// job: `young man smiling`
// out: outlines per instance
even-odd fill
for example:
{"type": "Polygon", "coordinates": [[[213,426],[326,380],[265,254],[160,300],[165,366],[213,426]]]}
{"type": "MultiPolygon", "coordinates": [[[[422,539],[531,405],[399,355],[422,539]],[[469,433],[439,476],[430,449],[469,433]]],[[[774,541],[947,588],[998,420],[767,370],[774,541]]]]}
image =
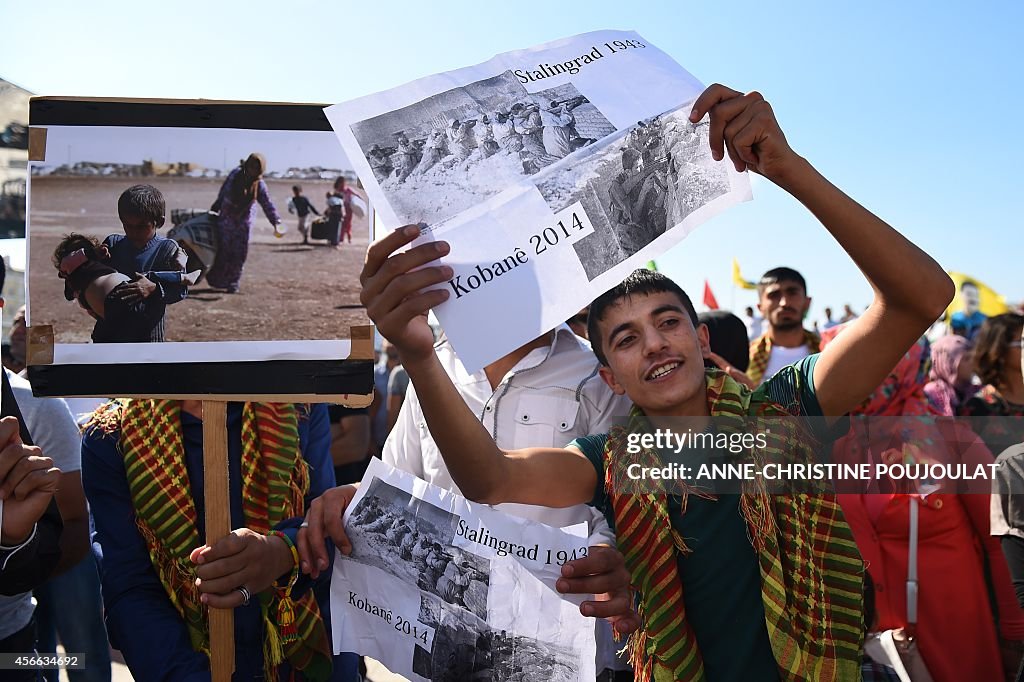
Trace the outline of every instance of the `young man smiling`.
{"type": "MultiPolygon", "coordinates": [[[[685,485],[663,493],[622,494],[615,486],[615,472],[634,462],[657,467],[661,456],[653,452],[629,453],[625,428],[576,440],[565,449],[541,448],[501,451],[462,401],[436,357],[425,313],[450,295],[443,289],[422,290],[452,277],[448,266],[421,267],[449,252],[447,243],[426,244],[395,254],[420,232],[410,225],[371,245],[363,273],[362,299],[381,333],[399,348],[422,405],[424,417],[456,484],[469,499],[492,504],[512,502],[558,507],[588,502],[604,510],[614,524],[637,594],[643,624],[633,641],[633,658],[639,680],[859,680],[863,566],[849,530],[832,496],[801,493],[773,496],[748,488],[736,495],[689,495],[685,485]]],[[[687,295],[666,277],[638,272],[594,302],[590,314],[590,340],[601,363],[600,376],[616,392],[633,400],[632,417],[690,417],[727,425],[744,416],[825,416],[825,427],[812,434],[796,424],[772,434],[768,449],[794,460],[810,460],[832,424],[874,390],[906,350],[943,311],[954,293],[951,281],[931,258],[831,184],[790,148],[767,102],[756,92],[745,94],[714,84],[696,100],[690,121],[710,115],[710,142],[714,157],[765,176],[805,204],[860,267],[875,291],[874,305],[822,354],[806,357],[751,393],[717,370],[704,371],[703,360],[709,352],[707,327],[699,325],[687,295]]]]}

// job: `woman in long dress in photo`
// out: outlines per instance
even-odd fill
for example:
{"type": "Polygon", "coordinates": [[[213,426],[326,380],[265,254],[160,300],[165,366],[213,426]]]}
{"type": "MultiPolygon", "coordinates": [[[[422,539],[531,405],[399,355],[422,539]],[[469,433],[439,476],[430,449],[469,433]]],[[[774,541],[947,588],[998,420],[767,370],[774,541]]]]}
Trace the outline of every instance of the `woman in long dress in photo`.
{"type": "Polygon", "coordinates": [[[205,276],[210,286],[231,293],[237,293],[248,251],[250,232],[255,216],[255,204],[259,204],[274,227],[275,235],[279,236],[283,233],[280,228],[282,220],[271,198],[262,176],[266,169],[266,160],[260,153],[253,153],[229,174],[222,185],[217,199],[210,210],[218,213],[219,243],[214,263],[205,276]]]}

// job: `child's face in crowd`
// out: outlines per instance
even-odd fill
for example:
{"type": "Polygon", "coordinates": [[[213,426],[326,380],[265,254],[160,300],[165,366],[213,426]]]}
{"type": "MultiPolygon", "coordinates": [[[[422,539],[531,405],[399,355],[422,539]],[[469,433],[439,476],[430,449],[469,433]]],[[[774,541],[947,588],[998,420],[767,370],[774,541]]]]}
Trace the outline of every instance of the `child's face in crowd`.
{"type": "Polygon", "coordinates": [[[155,237],[158,227],[157,223],[145,217],[135,214],[122,214],[119,216],[122,223],[125,235],[134,246],[139,249],[143,248],[147,243],[155,237]]]}

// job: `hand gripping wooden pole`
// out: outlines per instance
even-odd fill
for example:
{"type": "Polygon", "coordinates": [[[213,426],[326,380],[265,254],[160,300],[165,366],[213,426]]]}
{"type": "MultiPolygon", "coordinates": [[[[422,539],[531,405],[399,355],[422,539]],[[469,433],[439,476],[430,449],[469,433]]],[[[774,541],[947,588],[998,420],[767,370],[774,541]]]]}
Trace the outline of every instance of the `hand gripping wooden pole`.
{"type": "MultiPolygon", "coordinates": [[[[231,530],[229,473],[226,419],[227,402],[204,400],[202,405],[203,413],[203,440],[206,544],[210,545],[217,540],[229,534],[231,530]]],[[[210,661],[212,682],[230,682],[234,669],[235,658],[234,643],[233,609],[209,609],[210,661]]]]}

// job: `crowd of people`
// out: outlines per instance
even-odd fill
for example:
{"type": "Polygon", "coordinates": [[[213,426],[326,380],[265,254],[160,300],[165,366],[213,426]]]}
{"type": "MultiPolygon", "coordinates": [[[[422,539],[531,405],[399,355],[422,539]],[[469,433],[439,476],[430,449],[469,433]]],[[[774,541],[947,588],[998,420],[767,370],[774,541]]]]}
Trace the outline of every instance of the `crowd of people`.
{"type": "MultiPolygon", "coordinates": [[[[450,247],[436,242],[408,248],[421,228],[409,225],[370,245],[362,275],[362,301],[384,339],[368,410],[301,404],[231,403],[227,415],[232,534],[208,542],[204,526],[202,402],[138,399],[109,401],[87,416],[82,435],[62,400],[33,398],[23,379],[5,370],[0,437],[0,595],[0,651],[20,653],[56,639],[91,656],[106,643],[75,642],[59,611],[73,598],[82,618],[103,616],[110,640],[137,679],[209,679],[207,609],[235,609],[235,679],[357,680],[360,675],[358,652],[332,652],[329,589],[336,548],[352,552],[342,519],[370,457],[514,515],[562,527],[587,522],[590,552],[562,567],[559,592],[588,595],[579,611],[595,619],[599,680],[892,680],[923,665],[935,681],[1021,679],[1024,627],[1024,437],[1023,315],[1014,313],[949,325],[949,334],[925,336],[955,294],[951,279],[927,254],[823,178],[791,149],[765,100],[715,85],[695,102],[690,122],[710,114],[709,142],[715,158],[778,183],[814,213],[873,285],[875,300],[862,314],[815,332],[805,328],[809,283],[792,267],[772,268],[758,282],[761,331],[752,338],[744,320],[724,311],[698,316],[686,292],[664,275],[639,269],[562,325],[471,373],[427,322],[427,310],[446,299],[450,267],[436,262],[450,247]],[[648,490],[623,487],[631,466],[658,468],[666,455],[629,442],[647,418],[688,417],[716,430],[741,430],[743,417],[774,420],[763,453],[788,461],[998,463],[993,489],[963,491],[957,483],[872,478],[862,490],[834,492],[800,487],[778,496],[753,483],[725,493],[675,479],[648,490]],[[34,635],[48,598],[55,609],[47,634],[34,635]],[[871,644],[887,636],[899,646],[887,656],[871,644]]],[[[119,241],[151,243],[157,223],[133,204],[123,212],[124,240],[82,243],[53,259],[77,301],[103,317],[112,293],[132,284],[142,300],[142,279],[161,287],[160,267],[137,268],[130,283],[94,266],[114,260],[119,241]],[[98,275],[81,286],[81,268],[98,275]]],[[[423,584],[465,601],[465,578],[440,547],[419,536],[406,518],[368,501],[357,521],[395,547],[395,561],[415,562],[423,584]]],[[[240,191],[260,194],[246,161],[240,168],[240,191]]]]}

